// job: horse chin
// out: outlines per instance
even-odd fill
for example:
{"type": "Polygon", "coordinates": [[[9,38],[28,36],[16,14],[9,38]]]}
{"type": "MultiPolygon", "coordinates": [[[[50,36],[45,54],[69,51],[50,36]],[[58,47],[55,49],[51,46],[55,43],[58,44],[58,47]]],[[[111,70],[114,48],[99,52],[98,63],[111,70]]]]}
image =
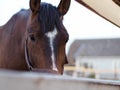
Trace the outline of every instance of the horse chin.
{"type": "Polygon", "coordinates": [[[58,71],[53,70],[49,69],[32,69],[33,72],[39,73],[50,74],[61,75],[58,71]]]}

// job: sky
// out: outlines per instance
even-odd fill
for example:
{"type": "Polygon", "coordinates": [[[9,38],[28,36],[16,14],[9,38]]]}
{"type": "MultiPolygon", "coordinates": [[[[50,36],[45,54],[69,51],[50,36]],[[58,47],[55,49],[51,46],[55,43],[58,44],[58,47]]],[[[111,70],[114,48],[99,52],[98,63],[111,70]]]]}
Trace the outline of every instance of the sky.
{"type": "MultiPolygon", "coordinates": [[[[120,28],[119,28],[107,21],[102,18],[78,3],[74,0],[70,0],[72,1],[71,4],[70,8],[68,12],[64,17],[64,25],[66,28],[69,34],[69,41],[67,45],[67,50],[68,50],[70,45],[74,40],[79,39],[93,39],[110,38],[120,38],[120,28]]],[[[11,17],[11,16],[17,12],[22,8],[27,9],[29,8],[29,0],[0,0],[0,25],[4,25],[11,17]]],[[[58,5],[60,0],[40,0],[43,2],[47,2],[52,4],[56,6],[58,5]]]]}

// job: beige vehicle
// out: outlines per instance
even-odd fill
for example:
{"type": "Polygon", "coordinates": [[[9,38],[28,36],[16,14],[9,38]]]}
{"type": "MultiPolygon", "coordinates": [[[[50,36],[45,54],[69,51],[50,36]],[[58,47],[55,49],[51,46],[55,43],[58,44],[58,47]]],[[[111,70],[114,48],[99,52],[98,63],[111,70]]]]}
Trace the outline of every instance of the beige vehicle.
{"type": "Polygon", "coordinates": [[[75,0],[77,1],[81,4],[83,5],[97,14],[109,21],[119,27],[120,27],[120,12],[119,14],[120,10],[120,0],[75,0]]]}

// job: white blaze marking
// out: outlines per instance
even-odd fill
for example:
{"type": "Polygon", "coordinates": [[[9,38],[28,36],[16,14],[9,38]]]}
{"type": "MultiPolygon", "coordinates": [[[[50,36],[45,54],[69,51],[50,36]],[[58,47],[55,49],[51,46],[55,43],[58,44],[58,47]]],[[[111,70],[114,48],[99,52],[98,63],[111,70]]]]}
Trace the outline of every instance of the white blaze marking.
{"type": "Polygon", "coordinates": [[[50,45],[52,53],[51,57],[52,59],[52,69],[58,71],[57,67],[55,63],[55,57],[53,45],[54,40],[57,34],[57,32],[56,27],[54,30],[46,33],[46,35],[49,39],[50,41],[50,45]]]}

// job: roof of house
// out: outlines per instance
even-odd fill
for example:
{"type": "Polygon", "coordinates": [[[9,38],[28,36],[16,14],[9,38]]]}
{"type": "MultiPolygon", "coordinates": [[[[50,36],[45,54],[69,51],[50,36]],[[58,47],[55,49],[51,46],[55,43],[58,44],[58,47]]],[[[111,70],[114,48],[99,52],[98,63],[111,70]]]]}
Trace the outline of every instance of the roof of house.
{"type": "Polygon", "coordinates": [[[80,56],[120,56],[120,39],[91,39],[89,40],[76,40],[71,44],[68,55],[68,58],[70,62],[73,62],[75,57],[80,56]]]}

